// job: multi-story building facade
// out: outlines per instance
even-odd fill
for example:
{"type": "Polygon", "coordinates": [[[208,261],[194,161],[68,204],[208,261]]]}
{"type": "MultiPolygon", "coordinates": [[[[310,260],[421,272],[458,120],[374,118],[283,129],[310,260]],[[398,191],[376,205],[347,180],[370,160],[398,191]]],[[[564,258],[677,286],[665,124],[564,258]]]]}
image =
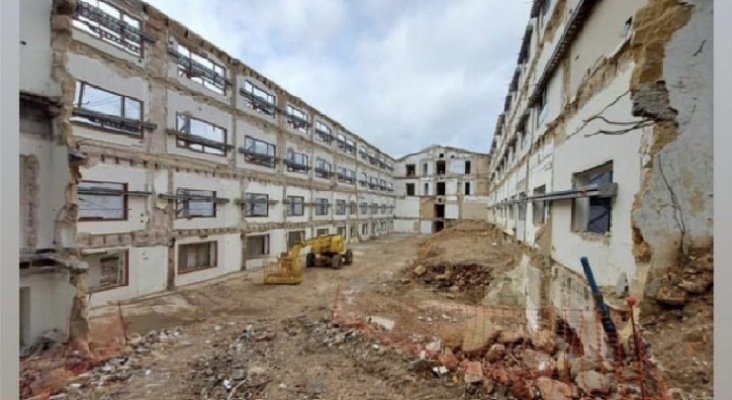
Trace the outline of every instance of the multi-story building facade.
{"type": "Polygon", "coordinates": [[[712,175],[712,0],[699,0],[682,2],[653,0],[535,0],[503,111],[498,119],[491,148],[489,219],[508,234],[551,259],[552,268],[531,268],[526,289],[529,306],[554,306],[572,309],[591,307],[593,301],[584,282],[579,257],[588,256],[599,285],[617,287],[640,298],[661,294],[664,271],[678,263],[679,256],[710,248],[713,240],[712,175]]]}
{"type": "Polygon", "coordinates": [[[394,229],[395,197],[393,182],[394,160],[373,145],[149,5],[138,1],[91,0],[22,2],[21,41],[21,229],[21,335],[26,344],[46,329],[65,329],[71,314],[85,307],[87,284],[92,306],[137,297],[255,267],[285,251],[297,238],[339,232],[350,241],[363,240],[390,232],[394,229]],[[75,277],[83,273],[86,283],[76,282],[75,277]]]}
{"type": "Polygon", "coordinates": [[[479,153],[451,147],[434,145],[415,153],[397,159],[394,174],[396,192],[399,197],[395,222],[395,230],[399,232],[431,233],[439,231],[458,220],[485,220],[488,189],[488,167],[490,156],[484,153],[479,153]]]}

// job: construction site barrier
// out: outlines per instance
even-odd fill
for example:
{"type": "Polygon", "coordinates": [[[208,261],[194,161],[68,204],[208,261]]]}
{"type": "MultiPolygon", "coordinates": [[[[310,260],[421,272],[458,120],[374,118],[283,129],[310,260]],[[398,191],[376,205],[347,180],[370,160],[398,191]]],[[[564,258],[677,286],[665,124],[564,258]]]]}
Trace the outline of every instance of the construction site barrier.
{"type": "Polygon", "coordinates": [[[595,310],[537,309],[522,307],[488,306],[461,304],[450,299],[436,300],[434,296],[403,296],[364,285],[339,288],[333,309],[333,321],[345,328],[357,329],[375,342],[397,348],[401,351],[429,363],[434,374],[451,376],[469,383],[482,384],[494,391],[503,391],[521,399],[557,399],[670,400],[667,389],[650,356],[647,344],[643,341],[630,309],[615,316],[619,339],[616,344],[608,343],[598,314],[595,310]]]}

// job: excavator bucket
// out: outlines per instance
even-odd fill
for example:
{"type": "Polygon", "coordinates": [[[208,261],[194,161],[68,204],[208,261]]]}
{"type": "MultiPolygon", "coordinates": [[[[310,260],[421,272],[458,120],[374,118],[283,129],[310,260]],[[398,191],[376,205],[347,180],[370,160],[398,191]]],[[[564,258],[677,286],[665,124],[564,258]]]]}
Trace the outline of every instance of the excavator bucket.
{"type": "Polygon", "coordinates": [[[266,262],[263,269],[264,279],[264,284],[285,284],[294,285],[302,283],[303,279],[302,268],[298,260],[284,255],[279,257],[276,262],[266,262]]]}

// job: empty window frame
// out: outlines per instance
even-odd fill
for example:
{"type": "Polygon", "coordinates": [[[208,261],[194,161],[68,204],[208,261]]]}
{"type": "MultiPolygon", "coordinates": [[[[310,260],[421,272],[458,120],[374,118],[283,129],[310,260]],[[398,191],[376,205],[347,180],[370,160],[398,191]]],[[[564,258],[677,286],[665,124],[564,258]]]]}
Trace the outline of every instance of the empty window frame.
{"type": "Polygon", "coordinates": [[[535,127],[538,129],[544,121],[546,116],[547,94],[547,89],[542,89],[540,93],[538,98],[538,102],[536,106],[536,123],[535,127]]]}
{"type": "Polygon", "coordinates": [[[176,193],[176,218],[212,218],[216,217],[217,208],[216,201],[216,191],[196,190],[185,188],[179,188],[176,193]]]}
{"type": "Polygon", "coordinates": [[[379,159],[375,151],[373,151],[368,154],[368,160],[371,165],[378,165],[379,163],[379,159]]]}
{"type": "Polygon", "coordinates": [[[244,194],[244,203],[243,201],[244,215],[246,217],[268,217],[269,205],[269,197],[267,194],[249,193],[244,194]]]}
{"type": "Polygon", "coordinates": [[[287,244],[288,248],[290,248],[297,244],[298,244],[305,240],[305,231],[303,230],[297,230],[295,231],[291,231],[287,233],[287,244]]]}
{"type": "Polygon", "coordinates": [[[316,177],[326,179],[330,179],[332,175],[332,164],[324,159],[320,158],[316,158],[315,173],[316,177]]]}
{"type": "MultiPolygon", "coordinates": [[[[532,201],[532,223],[536,226],[544,224],[546,219],[546,203],[543,201],[532,201]]],[[[546,193],[546,185],[541,185],[533,190],[533,196],[544,194],[546,193]]]]}
{"type": "Polygon", "coordinates": [[[79,217],[80,221],[120,221],[128,219],[128,199],[125,194],[128,185],[124,183],[81,181],[77,188],[79,203],[79,217]]]}
{"type": "Polygon", "coordinates": [[[355,183],[355,171],[342,167],[338,166],[337,169],[338,181],[342,183],[353,184],[355,183]]]}
{"type": "Polygon", "coordinates": [[[370,206],[370,213],[373,215],[377,215],[379,211],[379,205],[375,203],[371,203],[370,206]]]}
{"type": "Polygon", "coordinates": [[[356,144],[354,140],[350,138],[346,137],[345,146],[345,152],[349,154],[354,155],[356,154],[356,144]]]}
{"type": "Polygon", "coordinates": [[[416,168],[415,164],[406,164],[406,176],[408,177],[412,177],[416,176],[416,168]]]}
{"type": "Polygon", "coordinates": [[[369,189],[370,189],[374,190],[378,188],[379,183],[379,179],[376,177],[372,177],[369,177],[369,189]]]}
{"type": "Polygon", "coordinates": [[[336,136],[336,141],[338,148],[344,151],[345,151],[346,142],[346,138],[345,134],[341,133],[338,133],[336,136]]]}
{"type": "Polygon", "coordinates": [[[92,255],[88,261],[90,265],[89,278],[90,288],[92,293],[128,286],[129,282],[128,271],[129,273],[127,251],[122,251],[116,253],[97,255],[92,255]]]}
{"type": "Polygon", "coordinates": [[[227,132],[225,129],[205,121],[192,117],[185,113],[177,113],[176,125],[177,137],[177,146],[181,148],[185,148],[195,152],[225,156],[227,149],[227,132]]]}
{"type": "Polygon", "coordinates": [[[366,173],[364,172],[363,171],[360,175],[359,183],[362,187],[367,185],[368,183],[368,177],[366,173]]]}
{"type": "Polygon", "coordinates": [[[74,111],[73,121],[92,125],[116,133],[121,133],[132,136],[139,137],[143,136],[142,109],[142,102],[137,99],[111,92],[85,82],[77,81],[75,90],[74,111]]]}
{"type": "Polygon", "coordinates": [[[360,214],[366,216],[364,215],[368,215],[368,203],[364,202],[362,202],[359,207],[360,209],[360,214]]]}
{"type": "Polygon", "coordinates": [[[471,195],[471,182],[464,182],[464,194],[467,195],[471,195]]]}
{"type": "Polygon", "coordinates": [[[227,75],[227,69],[222,65],[208,58],[193,52],[185,46],[178,44],[174,47],[177,58],[177,69],[179,77],[184,77],[203,86],[208,89],[222,95],[226,95],[228,86],[227,75]]]}
{"type": "Polygon", "coordinates": [[[314,210],[314,214],[317,216],[323,216],[328,215],[328,211],[329,205],[328,199],[324,198],[317,198],[315,199],[314,210]]]}
{"type": "Polygon", "coordinates": [[[288,149],[285,161],[286,166],[288,172],[296,172],[306,174],[309,170],[309,158],[307,154],[296,152],[292,149],[288,149]]]}
{"type": "Polygon", "coordinates": [[[406,195],[409,196],[414,196],[415,194],[415,184],[413,183],[407,183],[406,186],[406,195]]]}
{"type": "Polygon", "coordinates": [[[250,259],[253,258],[259,258],[264,257],[269,255],[270,251],[270,238],[268,234],[263,235],[257,235],[247,236],[245,240],[245,248],[246,258],[250,259]]]}
{"type": "MultiPolygon", "coordinates": [[[[602,234],[610,232],[614,197],[594,197],[582,197],[574,199],[572,205],[573,230],[580,232],[586,232],[602,234]]],[[[588,185],[609,183],[613,182],[613,164],[610,162],[603,165],[584,172],[578,173],[574,175],[573,179],[575,187],[582,187],[588,185]]]]}
{"type": "Polygon", "coordinates": [[[330,143],[333,140],[332,129],[326,125],[319,121],[316,121],[315,130],[316,137],[321,141],[330,143]]]}
{"type": "Polygon", "coordinates": [[[304,197],[300,196],[287,196],[287,216],[304,216],[304,197]]]}
{"type": "Polygon", "coordinates": [[[259,113],[271,116],[274,116],[276,112],[276,96],[275,96],[264,89],[248,80],[246,80],[239,93],[245,98],[245,105],[259,113]]]}
{"type": "Polygon", "coordinates": [[[250,136],[246,136],[245,139],[243,151],[244,157],[246,162],[249,163],[271,168],[275,168],[276,164],[276,145],[257,139],[250,136]]]}
{"type": "Polygon", "coordinates": [[[346,215],[346,200],[344,200],[338,199],[340,200],[336,200],[336,215],[346,215]]]}
{"type": "Polygon", "coordinates": [[[287,121],[288,125],[294,129],[303,133],[307,133],[309,125],[308,118],[307,114],[298,108],[288,104],[287,107],[287,121]]]}
{"type": "Polygon", "coordinates": [[[218,246],[216,241],[208,241],[203,242],[180,244],[178,247],[177,274],[183,274],[217,267],[218,252],[217,251],[218,246]]]}
{"type": "Polygon", "coordinates": [[[73,26],[88,33],[129,53],[139,57],[143,56],[143,46],[142,25],[139,19],[104,1],[98,0],[78,0],[77,9],[74,15],[73,26]]]}

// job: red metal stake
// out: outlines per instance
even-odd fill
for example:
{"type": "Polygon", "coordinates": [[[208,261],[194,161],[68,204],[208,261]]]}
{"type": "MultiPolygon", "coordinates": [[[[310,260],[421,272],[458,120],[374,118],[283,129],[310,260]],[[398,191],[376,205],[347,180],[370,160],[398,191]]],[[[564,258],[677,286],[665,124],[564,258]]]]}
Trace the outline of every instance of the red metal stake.
{"type": "Polygon", "coordinates": [[[645,378],[644,367],[644,361],[641,346],[641,341],[636,328],[636,324],[633,309],[636,303],[636,299],[633,297],[628,297],[627,301],[630,311],[630,316],[632,327],[634,340],[636,351],[636,355],[638,360],[639,378],[639,382],[641,394],[641,399],[645,400],[646,399],[644,383],[645,378]]]}

